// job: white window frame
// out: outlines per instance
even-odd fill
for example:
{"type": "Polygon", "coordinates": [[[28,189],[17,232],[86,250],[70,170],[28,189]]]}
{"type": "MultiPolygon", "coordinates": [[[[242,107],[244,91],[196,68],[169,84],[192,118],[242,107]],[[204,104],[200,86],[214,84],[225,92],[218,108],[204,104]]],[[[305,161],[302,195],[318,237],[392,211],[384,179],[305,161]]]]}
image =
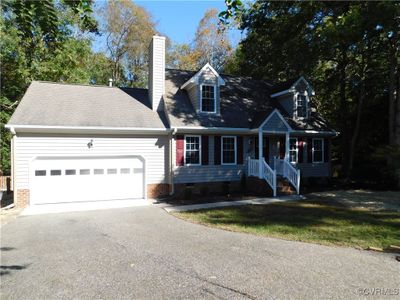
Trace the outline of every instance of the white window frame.
{"type": "Polygon", "coordinates": [[[295,94],[294,101],[294,107],[295,117],[298,119],[307,119],[308,117],[308,111],[309,111],[308,107],[309,99],[308,92],[306,91],[302,92],[298,92],[295,94]],[[305,116],[299,117],[297,111],[298,113],[298,95],[305,96],[305,103],[303,103],[305,106],[305,116]]]}
{"type": "Polygon", "coordinates": [[[216,102],[217,87],[216,85],[208,84],[201,84],[200,87],[200,112],[205,113],[216,113],[216,109],[217,103],[216,102]],[[203,98],[202,93],[203,86],[210,86],[214,88],[214,110],[212,111],[203,111],[202,108],[202,102],[203,98]]]}
{"type": "Polygon", "coordinates": [[[201,135],[184,135],[184,165],[187,166],[201,166],[202,160],[202,146],[201,141],[202,143],[201,135]],[[186,162],[186,138],[189,137],[194,137],[199,138],[199,163],[197,164],[189,163],[188,165],[186,162]]]}
{"type": "Polygon", "coordinates": [[[315,163],[324,163],[324,139],[322,138],[313,138],[312,141],[312,162],[315,163]],[[322,154],[321,157],[321,161],[315,161],[314,156],[315,149],[314,148],[314,141],[316,140],[320,140],[321,142],[321,150],[322,154]]]}
{"type": "Polygon", "coordinates": [[[237,137],[235,136],[221,136],[221,165],[237,165],[237,137]],[[223,139],[226,138],[233,138],[234,140],[234,163],[224,163],[223,154],[223,139]]]}
{"type": "Polygon", "coordinates": [[[289,140],[289,162],[293,164],[297,164],[298,162],[298,156],[299,152],[298,145],[298,138],[296,137],[290,137],[289,140]],[[290,140],[296,140],[295,144],[296,146],[296,160],[294,161],[290,161],[290,151],[294,151],[295,150],[290,150],[290,140]]]}

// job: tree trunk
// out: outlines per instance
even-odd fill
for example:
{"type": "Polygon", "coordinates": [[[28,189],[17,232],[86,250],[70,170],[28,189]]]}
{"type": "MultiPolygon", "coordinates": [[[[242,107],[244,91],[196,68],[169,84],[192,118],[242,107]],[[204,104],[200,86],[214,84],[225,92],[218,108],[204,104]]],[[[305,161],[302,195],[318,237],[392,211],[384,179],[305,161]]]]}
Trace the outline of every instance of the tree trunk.
{"type": "Polygon", "coordinates": [[[388,105],[389,113],[389,125],[388,123],[389,129],[389,145],[396,145],[396,135],[397,127],[396,120],[399,119],[398,113],[399,114],[398,110],[396,106],[396,64],[397,60],[396,53],[396,44],[391,41],[389,43],[389,107],[388,105]]]}
{"type": "Polygon", "coordinates": [[[340,79],[339,95],[340,93],[340,112],[342,124],[341,131],[341,146],[342,156],[341,154],[342,160],[342,174],[346,175],[348,168],[348,128],[347,124],[348,120],[347,115],[346,86],[346,78],[347,56],[347,51],[345,45],[341,49],[341,59],[339,68],[340,76],[339,81],[340,79]]]}
{"type": "Polygon", "coordinates": [[[356,121],[350,145],[349,157],[349,161],[346,179],[346,181],[349,181],[351,177],[353,169],[354,163],[354,158],[356,150],[357,142],[359,136],[361,124],[361,120],[363,108],[365,97],[365,69],[366,69],[364,61],[364,54],[362,54],[361,69],[360,79],[361,79],[360,83],[360,87],[359,100],[357,106],[357,110],[356,121]]]}

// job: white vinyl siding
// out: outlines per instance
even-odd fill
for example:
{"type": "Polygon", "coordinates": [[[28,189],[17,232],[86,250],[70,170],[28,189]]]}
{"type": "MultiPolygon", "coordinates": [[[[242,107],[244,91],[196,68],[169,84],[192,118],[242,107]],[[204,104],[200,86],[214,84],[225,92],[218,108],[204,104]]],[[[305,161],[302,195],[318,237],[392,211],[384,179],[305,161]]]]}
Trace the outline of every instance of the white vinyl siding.
{"type": "MultiPolygon", "coordinates": [[[[239,181],[246,168],[245,162],[247,157],[249,154],[249,137],[243,137],[243,143],[244,147],[243,152],[243,160],[244,164],[238,165],[214,165],[214,136],[209,136],[208,148],[209,160],[209,165],[201,165],[195,166],[191,165],[177,166],[174,164],[174,183],[178,184],[185,183],[219,182],[226,181],[239,181]]],[[[172,158],[173,162],[176,162],[176,140],[174,139],[173,143],[172,158]]]]}
{"type": "Polygon", "coordinates": [[[153,137],[48,137],[42,137],[25,135],[16,137],[14,146],[15,154],[15,179],[16,189],[29,189],[29,166],[35,157],[64,156],[133,156],[141,156],[146,160],[146,184],[164,183],[168,183],[168,149],[169,145],[167,136],[153,137]],[[93,140],[93,147],[89,149],[87,145],[90,140],[93,140]]]}

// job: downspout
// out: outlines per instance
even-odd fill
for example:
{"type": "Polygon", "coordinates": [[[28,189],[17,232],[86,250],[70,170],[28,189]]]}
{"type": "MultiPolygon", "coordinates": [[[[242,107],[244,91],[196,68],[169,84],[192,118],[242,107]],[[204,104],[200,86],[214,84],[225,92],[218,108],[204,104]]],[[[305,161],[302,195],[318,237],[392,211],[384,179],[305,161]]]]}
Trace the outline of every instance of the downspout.
{"type": "MultiPolygon", "coordinates": [[[[16,134],[14,127],[10,127],[10,131],[12,135],[11,144],[11,189],[13,192],[15,191],[14,186],[15,179],[14,181],[15,174],[14,170],[15,170],[14,166],[15,162],[15,148],[14,150],[15,145],[15,141],[17,137],[16,134]]],[[[15,193],[14,195],[16,195],[15,193]]]]}
{"type": "Polygon", "coordinates": [[[173,149],[172,151],[173,143],[173,139],[176,134],[177,130],[175,127],[170,133],[169,136],[169,157],[170,165],[169,163],[170,168],[169,173],[169,183],[171,188],[170,191],[170,196],[172,196],[175,192],[174,180],[174,176],[173,153],[173,149]]]}

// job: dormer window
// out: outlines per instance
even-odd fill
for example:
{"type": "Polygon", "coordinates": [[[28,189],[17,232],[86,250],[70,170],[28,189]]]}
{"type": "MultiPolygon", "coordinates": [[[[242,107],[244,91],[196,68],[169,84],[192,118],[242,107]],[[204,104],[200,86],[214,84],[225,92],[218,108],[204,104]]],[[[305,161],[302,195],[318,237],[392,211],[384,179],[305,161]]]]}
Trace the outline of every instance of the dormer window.
{"type": "Polygon", "coordinates": [[[296,117],[299,118],[307,118],[308,97],[307,93],[297,93],[295,96],[295,109],[296,117]]]}
{"type": "Polygon", "coordinates": [[[214,113],[216,112],[216,99],[215,86],[211,85],[201,85],[201,99],[200,97],[201,112],[214,113]]]}

